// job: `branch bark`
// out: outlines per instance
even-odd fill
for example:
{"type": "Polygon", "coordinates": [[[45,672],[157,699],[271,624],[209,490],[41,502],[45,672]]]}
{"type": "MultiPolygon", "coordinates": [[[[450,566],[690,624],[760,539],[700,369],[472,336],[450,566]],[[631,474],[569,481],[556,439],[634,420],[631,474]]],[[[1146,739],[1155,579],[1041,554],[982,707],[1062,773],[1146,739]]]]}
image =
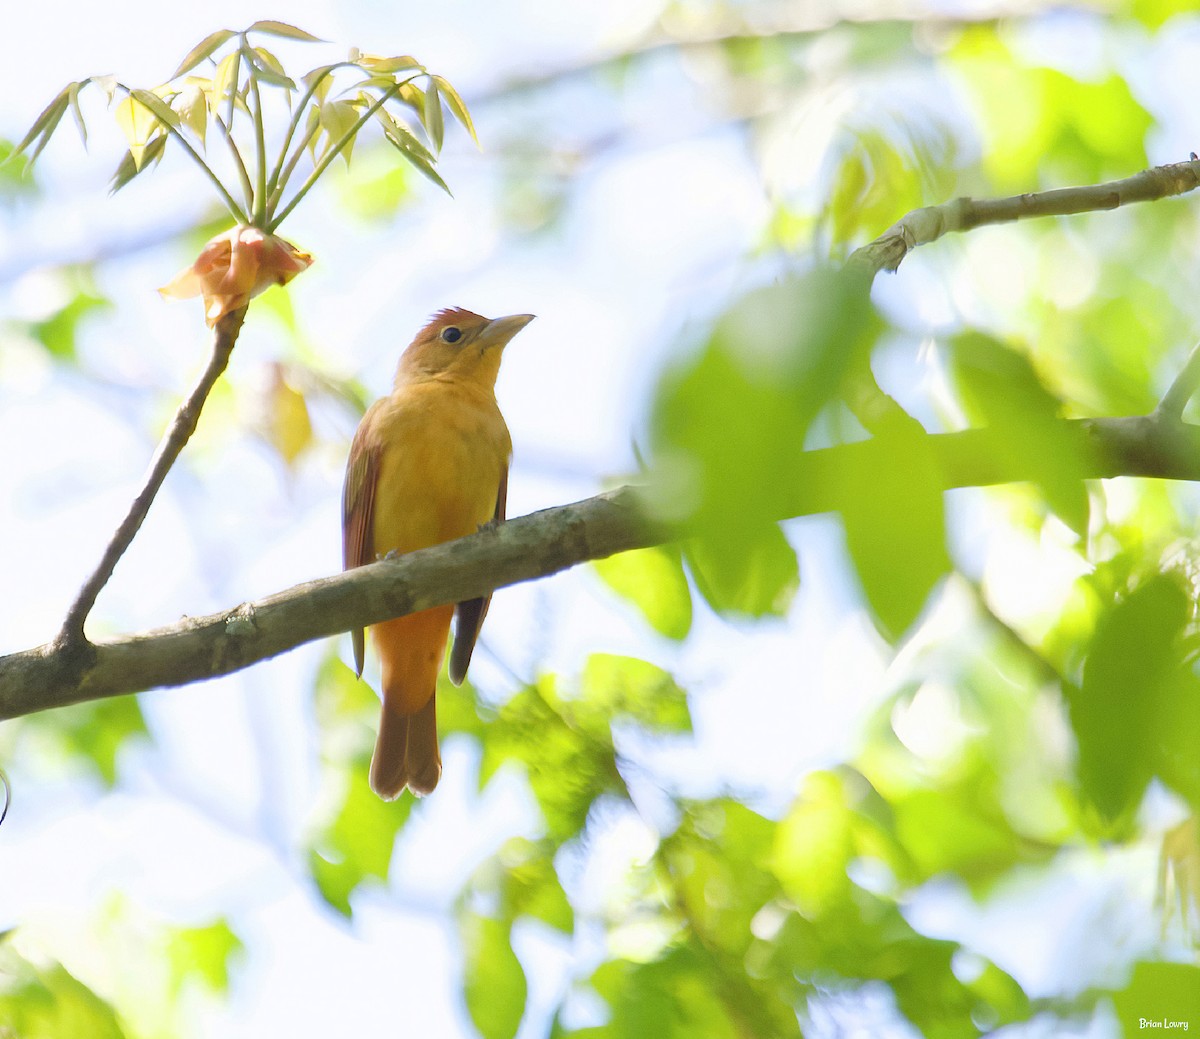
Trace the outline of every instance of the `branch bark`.
{"type": "Polygon", "coordinates": [[[873,241],[855,251],[846,262],[874,275],[883,270],[895,271],[911,250],[918,246],[932,243],[948,233],[966,231],[982,226],[1037,217],[1069,215],[1113,209],[1136,202],[1153,201],[1184,194],[1200,187],[1200,160],[1192,158],[1187,161],[1147,169],[1129,177],[1101,184],[1063,188],[996,199],[959,198],[945,203],[912,211],[873,241]]]}
{"type": "MultiPolygon", "coordinates": [[[[640,488],[624,487],[586,500],[521,517],[463,539],[317,580],[217,613],[77,648],[52,643],[0,658],[0,720],[74,703],[167,686],[176,686],[231,673],[310,641],[430,607],[478,597],[494,589],[550,575],[587,561],[688,536],[686,527],[669,527],[647,517],[640,488]]],[[[1062,436],[1076,438],[1082,459],[1080,478],[1131,476],[1200,481],[1200,428],[1157,413],[1146,417],[1060,421],[1062,436]]],[[[778,519],[837,510],[851,492],[847,474],[885,473],[895,457],[886,437],[802,452],[802,476],[791,490],[778,519]]],[[[1009,433],[985,428],[946,434],[924,434],[946,489],[1036,480],[1005,447],[1009,433]]]]}
{"type": "Polygon", "coordinates": [[[68,610],[57,639],[62,647],[71,649],[76,655],[86,655],[87,644],[84,632],[84,624],[100,592],[111,576],[118,562],[138,532],[165,478],[197,426],[203,406],[214,385],[227,366],[247,309],[243,307],[220,319],[214,327],[210,357],[194,388],[178,409],[171,424],[163,436],[147,471],[142,488],[132,502],[126,515],[110,540],[96,568],[86,581],[68,610]]]}

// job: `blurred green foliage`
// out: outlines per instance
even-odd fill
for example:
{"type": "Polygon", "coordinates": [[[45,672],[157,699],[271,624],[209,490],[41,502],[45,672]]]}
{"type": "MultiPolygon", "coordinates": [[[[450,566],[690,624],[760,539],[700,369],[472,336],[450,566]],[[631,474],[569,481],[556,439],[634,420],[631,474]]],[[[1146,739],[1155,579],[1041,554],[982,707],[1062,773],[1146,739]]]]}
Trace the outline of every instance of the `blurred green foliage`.
{"type": "MultiPolygon", "coordinates": [[[[970,942],[923,931],[910,907],[931,889],[962,891],[981,912],[1085,850],[1098,857],[1152,843],[1160,827],[1146,807],[1153,798],[1176,815],[1200,812],[1196,499],[1148,481],[1085,484],[1080,442],[1062,436],[1058,418],[1149,412],[1176,370],[1198,321],[1194,200],[994,230],[931,246],[950,303],[939,320],[876,303],[860,280],[827,266],[913,208],[964,194],[998,195],[1128,175],[1143,167],[1153,118],[1125,65],[1106,56],[1092,75],[1050,65],[1016,20],[863,23],[756,38],[725,4],[712,2],[658,28],[689,54],[708,43],[681,30],[710,14],[726,30],[692,72],[766,150],[795,130],[785,116],[830,104],[829,82],[866,97],[845,133],[829,138],[812,199],[770,185],[760,276],[662,366],[645,420],[660,514],[695,524],[695,538],[595,563],[601,582],[685,661],[712,613],[739,623],[791,617],[805,562],[779,524],[806,492],[800,452],[877,435],[886,472],[849,465],[826,477],[841,506],[841,571],[895,662],[850,754],[804,776],[786,802],[765,806],[742,790],[698,793],[664,779],[639,755],[689,740],[693,690],[660,663],[594,652],[568,673],[535,673],[500,691],[439,686],[442,733],[475,748],[480,792],[500,774],[521,779],[538,811],[536,831],[507,839],[473,870],[454,905],[466,1012],[483,1039],[546,1034],[556,1039],[733,1038],[836,1034],[815,1025],[823,1012],[844,1014],[844,1033],[869,1034],[881,992],[888,1020],[931,1038],[1062,1033],[1086,1020],[1141,1035],[1140,1019],[1200,1022],[1200,972],[1177,940],[1141,957],[1126,973],[1034,993],[970,942]],[[955,531],[953,503],[924,434],[969,426],[1002,431],[1000,466],[1027,479],[972,498],[989,529],[955,531]],[[529,1021],[530,970],[513,940],[536,928],[581,951],[549,1023],[529,1021]],[[608,881],[601,909],[581,895],[575,861],[592,856],[614,818],[635,821],[647,840],[608,881]],[[961,92],[970,118],[957,122],[901,104],[873,107],[871,90],[893,73],[961,92]],[[909,409],[880,431],[863,429],[849,401],[875,380],[909,409]],[[974,562],[975,536],[1042,552],[1022,574],[974,562]],[[929,378],[896,379],[888,348],[921,344],[929,378]],[[1042,570],[1078,574],[1053,584],[1042,570]]],[[[322,784],[300,859],[317,898],[348,919],[361,891],[384,889],[414,802],[380,803],[364,783],[379,704],[331,649],[314,679],[322,784]]],[[[0,942],[0,1028],[22,1037],[141,1036],[112,994],[32,952],[37,934],[0,942]]],[[[120,777],[120,747],[147,734],[133,698],[27,718],[6,731],[0,750],[21,760],[68,756],[111,785],[120,777]]],[[[227,991],[242,940],[225,920],[163,936],[170,999],[193,977],[216,999],[227,991]]],[[[410,170],[383,171],[364,149],[339,185],[348,212],[366,221],[389,219],[414,201],[410,170]]],[[[86,277],[59,309],[14,331],[64,364],[78,363],[78,332],[107,302],[86,277]]],[[[503,160],[529,173],[498,206],[555,220],[568,205],[572,179],[523,149],[503,160]]],[[[1113,53],[1144,43],[1190,5],[1139,0],[1090,25],[1113,53]]],[[[1169,853],[1184,919],[1195,912],[1200,850],[1183,841],[1169,853]]],[[[361,404],[361,386],[295,382],[284,402],[325,396],[361,404]]],[[[270,304],[295,338],[289,373],[318,365],[281,298],[270,304]]],[[[636,50],[605,67],[595,89],[620,92],[642,58],[636,50]]],[[[267,439],[290,467],[285,438],[267,439]]],[[[0,165],[0,198],[14,190],[0,165]]]]}

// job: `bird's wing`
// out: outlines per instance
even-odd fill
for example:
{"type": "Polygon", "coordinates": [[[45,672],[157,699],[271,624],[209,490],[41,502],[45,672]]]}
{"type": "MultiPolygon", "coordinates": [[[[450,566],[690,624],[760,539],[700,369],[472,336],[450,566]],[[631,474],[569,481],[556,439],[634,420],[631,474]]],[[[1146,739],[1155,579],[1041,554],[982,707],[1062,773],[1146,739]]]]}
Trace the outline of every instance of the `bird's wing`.
{"type": "MultiPolygon", "coordinates": [[[[368,414],[360,425],[353,440],[348,461],[343,494],[343,553],[344,569],[350,569],[371,562],[375,558],[374,535],[374,503],[378,477],[380,451],[368,414]]],[[[352,631],[356,671],[360,678],[364,666],[365,648],[364,630],[360,628],[352,631]]]]}
{"type": "MultiPolygon", "coordinates": [[[[488,609],[491,595],[459,603],[456,608],[455,634],[449,662],[449,677],[455,685],[461,684],[465,678],[476,641],[488,609]]],[[[506,515],[508,468],[507,463],[502,469],[492,523],[502,522],[506,515]]]]}

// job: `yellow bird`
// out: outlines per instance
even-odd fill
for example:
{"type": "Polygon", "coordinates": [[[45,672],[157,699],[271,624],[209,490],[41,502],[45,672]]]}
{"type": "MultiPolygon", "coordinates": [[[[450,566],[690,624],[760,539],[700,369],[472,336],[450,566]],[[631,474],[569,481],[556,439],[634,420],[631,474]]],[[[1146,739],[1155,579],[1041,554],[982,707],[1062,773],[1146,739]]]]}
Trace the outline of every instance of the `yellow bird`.
{"type": "MultiPolygon", "coordinates": [[[[504,347],[534,316],[525,313],[491,320],[457,307],[438,312],[401,355],[391,395],[375,402],[364,415],[350,447],[343,497],[343,546],[345,569],[360,566],[390,552],[406,553],[477,532],[483,524],[504,520],[511,439],[495,398],[494,388],[504,347]]],[[[448,675],[457,685],[463,681],[489,602],[489,597],[431,609],[371,626],[370,632],[381,662],[383,711],[370,771],[371,788],[386,801],[398,797],[407,786],[418,796],[434,790],[441,774],[436,725],[435,687],[445,653],[452,614],[457,619],[448,675]]],[[[364,633],[353,632],[356,671],[361,678],[364,658],[364,633]]]]}

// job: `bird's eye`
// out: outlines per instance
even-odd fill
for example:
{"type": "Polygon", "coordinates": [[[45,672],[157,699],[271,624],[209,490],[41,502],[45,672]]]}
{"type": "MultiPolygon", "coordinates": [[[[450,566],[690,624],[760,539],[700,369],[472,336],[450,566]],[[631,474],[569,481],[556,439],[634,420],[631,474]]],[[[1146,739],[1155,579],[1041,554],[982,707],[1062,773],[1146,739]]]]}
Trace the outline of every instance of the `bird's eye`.
{"type": "Polygon", "coordinates": [[[462,335],[462,331],[458,328],[454,326],[448,326],[441,331],[440,335],[441,339],[448,343],[454,343],[461,339],[462,335]]]}

